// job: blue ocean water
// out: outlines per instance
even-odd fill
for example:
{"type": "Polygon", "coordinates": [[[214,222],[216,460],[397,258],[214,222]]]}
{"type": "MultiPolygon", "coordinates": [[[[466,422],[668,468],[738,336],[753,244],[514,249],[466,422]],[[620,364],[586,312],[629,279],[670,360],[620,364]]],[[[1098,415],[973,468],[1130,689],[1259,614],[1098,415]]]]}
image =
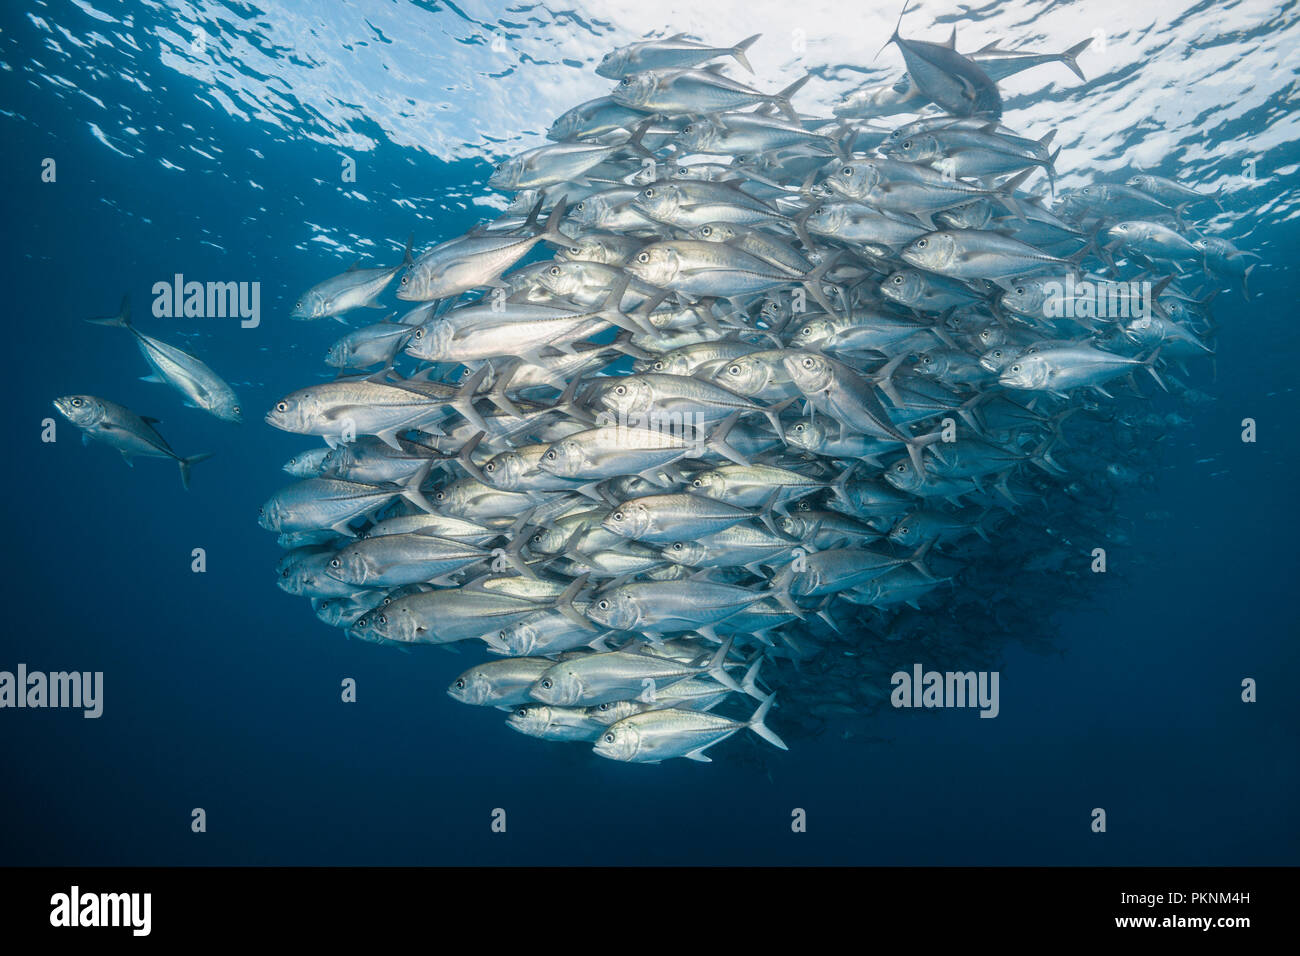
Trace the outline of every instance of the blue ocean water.
{"type": "Polygon", "coordinates": [[[0,864],[776,863],[1293,864],[1300,861],[1297,797],[1296,506],[1295,298],[1298,28],[1293,4],[1003,3],[968,12],[934,2],[912,8],[902,32],[938,39],[958,23],[960,50],[997,40],[1053,52],[1094,34],[1082,84],[1057,65],[1006,83],[1007,120],[1031,136],[1059,127],[1061,187],[1144,169],[1228,193],[1206,228],[1262,255],[1249,298],[1226,291],[1215,304],[1218,360],[1189,379],[1213,400],[1179,409],[1193,424],[1169,435],[1150,480],[1122,491],[1137,531],[1110,546],[1106,587],[1062,612],[1040,595],[1055,652],[1007,648],[997,720],[970,712],[883,711],[867,735],[830,728],[758,763],[724,742],[711,764],[615,765],[578,746],[546,745],[503,729],[496,711],[465,708],[443,692],[471,655],[408,653],[347,641],[274,586],[275,542],[255,521],[258,506],[286,480],[280,463],[311,443],[273,430],[260,417],[282,394],[327,376],[323,353],[343,327],[287,319],[298,293],[357,259],[395,264],[408,231],[424,246],[461,233],[501,208],[482,202],[492,161],[536,143],[554,115],[609,88],[591,69],[607,49],[651,33],[689,32],[721,44],[764,31],[750,60],[773,90],[811,69],[805,112],[823,112],[839,94],[900,72],[896,50],[872,58],[896,19],[895,4],[785,5],[584,4],[562,11],[535,4],[46,2],[7,5],[0,17],[0,91],[9,349],[8,551],[0,669],[103,671],[104,716],[88,721],[72,711],[0,710],[0,864]],[[171,465],[146,459],[130,469],[60,419],[56,443],[39,440],[56,395],[103,394],[153,417],[178,453],[213,452],[184,492],[171,465]],[[182,406],[174,392],[137,380],[148,371],[127,336],[80,320],[113,312],[123,291],[132,294],[140,329],[195,351],[240,392],[247,422],[236,427],[182,406]],[[246,330],[234,319],[153,319],[150,289],[178,273],[197,280],[260,282],[262,324],[246,330]],[[206,549],[207,573],[191,572],[191,549],[206,549]],[[357,703],[339,701],[343,679],[356,679],[357,703]],[[1242,419],[1258,422],[1258,442],[1241,442],[1242,419]],[[1241,702],[1244,678],[1258,681],[1258,702],[1241,702]],[[807,811],[807,833],[791,832],[792,809],[807,811]],[[1089,829],[1095,807],[1107,810],[1107,833],[1089,829]],[[207,833],[191,832],[192,809],[206,810],[207,833]],[[340,181],[345,156],[357,161],[356,183],[340,181]],[[491,832],[494,808],[507,811],[507,833],[491,832]]]}

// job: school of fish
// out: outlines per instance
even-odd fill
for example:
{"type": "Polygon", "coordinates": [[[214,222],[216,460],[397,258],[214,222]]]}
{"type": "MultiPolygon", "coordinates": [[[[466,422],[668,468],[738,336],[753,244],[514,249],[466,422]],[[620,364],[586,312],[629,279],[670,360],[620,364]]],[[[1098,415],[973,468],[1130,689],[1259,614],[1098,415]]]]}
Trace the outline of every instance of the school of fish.
{"type": "MultiPolygon", "coordinates": [[[[313,321],[378,307],[394,279],[404,314],[348,331],[325,355],[339,376],[284,395],[265,416],[278,430],[323,441],[283,466],[294,479],[261,507],[259,520],[285,550],[277,569],[282,589],[309,599],[319,620],[375,644],[459,646],[478,658],[447,690],[461,703],[500,710],[511,729],[543,740],[581,742],[609,759],[650,764],[677,757],[708,762],[711,747],[738,734],[762,748],[839,716],[867,713],[889,699],[890,646],[907,643],[906,661],[992,654],[987,634],[1013,632],[1051,612],[1036,601],[1035,582],[1082,579],[1098,534],[1122,537],[1119,495],[1148,478],[1159,436],[1184,423],[1175,406],[1209,399],[1185,383],[1214,353],[1211,301],[1225,290],[1244,295],[1254,256],[1196,228],[1194,216],[1223,196],[1149,174],[1057,192],[1053,132],[1034,140],[1005,125],[999,80],[1053,63],[1083,77],[1075,58],[1088,41],[1056,55],[988,47],[962,55],[955,45],[901,37],[890,36],[907,69],[899,81],[849,94],[828,118],[803,115],[794,100],[807,78],[773,92],[748,74],[751,38],[724,48],[677,35],[610,52],[595,69],[614,88],[556,118],[547,143],[499,163],[487,184],[510,197],[502,217],[392,264],[342,272],[301,295],[292,316],[313,321]]],[[[179,460],[148,422],[109,402],[73,395],[57,406],[92,436],[179,460]]],[[[220,417],[239,418],[236,400],[130,324],[126,308],[106,324],[131,329],[156,374],[220,417]]]]}

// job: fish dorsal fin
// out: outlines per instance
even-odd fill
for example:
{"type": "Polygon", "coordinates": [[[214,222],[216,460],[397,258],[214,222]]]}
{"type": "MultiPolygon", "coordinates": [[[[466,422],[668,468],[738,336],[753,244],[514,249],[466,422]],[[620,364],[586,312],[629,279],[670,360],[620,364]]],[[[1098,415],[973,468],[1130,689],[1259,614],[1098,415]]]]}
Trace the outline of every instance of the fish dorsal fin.
{"type": "MultiPolygon", "coordinates": [[[[985,53],[997,51],[997,41],[995,40],[985,45],[985,46],[974,52],[979,53],[985,53]]],[[[955,37],[955,26],[954,28],[954,39],[955,37]]]]}
{"type": "Polygon", "coordinates": [[[348,272],[357,271],[360,267],[363,260],[362,258],[358,258],[344,271],[348,272]]]}
{"type": "Polygon", "coordinates": [[[160,419],[147,416],[140,416],[141,420],[146,423],[150,425],[160,424],[162,420],[160,419]]]}
{"type": "Polygon", "coordinates": [[[955,47],[957,30],[955,23],[952,32],[948,40],[945,45],[948,49],[955,51],[955,47]]]}
{"type": "Polygon", "coordinates": [[[701,68],[701,71],[721,76],[725,75],[723,71],[725,66],[725,63],[718,63],[705,66],[701,68]]]}

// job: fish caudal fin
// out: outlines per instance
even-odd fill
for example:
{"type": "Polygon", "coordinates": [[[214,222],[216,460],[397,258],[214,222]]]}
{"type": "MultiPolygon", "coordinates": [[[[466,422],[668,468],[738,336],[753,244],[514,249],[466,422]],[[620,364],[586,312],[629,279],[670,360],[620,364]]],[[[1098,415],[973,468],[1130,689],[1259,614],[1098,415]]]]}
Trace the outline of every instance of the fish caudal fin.
{"type": "Polygon", "coordinates": [[[1091,44],[1093,38],[1091,36],[1070,48],[1060,55],[1061,62],[1065,65],[1083,82],[1087,82],[1087,78],[1077,63],[1076,57],[1091,44]]]}
{"type": "Polygon", "coordinates": [[[201,453],[184,458],[178,458],[178,463],[183,487],[188,491],[190,486],[190,474],[193,464],[206,460],[212,457],[212,453],[201,453]]]}
{"type": "Polygon", "coordinates": [[[775,695],[771,695],[761,703],[747,724],[748,728],[763,739],[779,749],[788,750],[787,746],[776,733],[766,726],[764,721],[775,700],[775,695]]]}
{"type": "Polygon", "coordinates": [[[124,294],[117,315],[91,318],[84,320],[92,324],[131,329],[129,294],[124,294]]]}
{"type": "Polygon", "coordinates": [[[755,72],[747,59],[746,54],[749,47],[760,38],[762,34],[755,34],[740,42],[732,49],[731,56],[745,69],[752,74],[755,72]]]}

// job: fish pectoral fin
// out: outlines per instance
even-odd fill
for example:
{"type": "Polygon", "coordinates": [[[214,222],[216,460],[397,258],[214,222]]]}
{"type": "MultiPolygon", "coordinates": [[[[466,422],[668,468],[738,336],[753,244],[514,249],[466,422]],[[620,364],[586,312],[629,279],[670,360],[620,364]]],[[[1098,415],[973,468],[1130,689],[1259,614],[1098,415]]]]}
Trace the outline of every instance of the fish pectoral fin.
{"type": "Polygon", "coordinates": [[[156,372],[148,375],[139,377],[139,381],[154,384],[165,384],[165,380],[156,372]]]}
{"type": "Polygon", "coordinates": [[[683,755],[687,759],[698,762],[712,763],[711,758],[705,755],[702,750],[692,751],[683,755]]]}
{"type": "Polygon", "coordinates": [[[128,467],[134,467],[132,457],[125,451],[121,451],[122,457],[125,463],[128,467]]]}

